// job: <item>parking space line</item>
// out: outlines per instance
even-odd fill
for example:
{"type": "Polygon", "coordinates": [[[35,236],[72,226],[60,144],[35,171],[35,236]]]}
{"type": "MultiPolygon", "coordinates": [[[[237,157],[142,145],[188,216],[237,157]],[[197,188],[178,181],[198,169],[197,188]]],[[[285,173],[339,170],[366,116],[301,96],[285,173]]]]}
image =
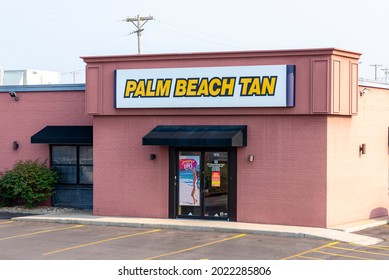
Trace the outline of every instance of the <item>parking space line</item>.
{"type": "Polygon", "coordinates": [[[5,222],[0,222],[0,225],[12,223],[15,221],[7,221],[5,222]]]}
{"type": "Polygon", "coordinates": [[[297,256],[297,258],[300,258],[312,260],[323,260],[323,259],[311,257],[309,257],[301,255],[302,256],[297,256]]]}
{"type": "Polygon", "coordinates": [[[1,238],[0,237],[0,241],[5,240],[13,239],[16,238],[29,236],[34,235],[51,232],[66,230],[82,227],[85,225],[75,225],[77,226],[66,227],[58,228],[54,229],[46,230],[35,232],[23,234],[12,236],[1,238]]]}
{"type": "Polygon", "coordinates": [[[172,255],[189,251],[204,247],[227,241],[239,238],[246,236],[246,234],[240,234],[231,237],[215,241],[199,245],[184,249],[171,252],[155,256],[143,259],[145,260],[149,260],[156,259],[163,257],[172,255]]]}
{"type": "Polygon", "coordinates": [[[320,250],[320,249],[328,247],[339,243],[340,242],[336,241],[334,242],[333,242],[320,246],[316,248],[305,251],[298,254],[293,255],[285,258],[280,259],[282,260],[286,260],[291,259],[295,257],[299,257],[306,254],[313,252],[317,251],[315,250],[320,250]]]}
{"type": "Polygon", "coordinates": [[[145,231],[147,232],[142,232],[131,234],[126,235],[117,237],[111,238],[106,239],[79,245],[66,248],[54,251],[48,252],[43,254],[44,256],[58,253],[62,252],[76,249],[88,246],[90,246],[107,242],[117,240],[135,236],[151,233],[162,231],[159,229],[154,229],[156,230],[145,231]]]}
{"type": "Polygon", "coordinates": [[[366,247],[376,249],[383,250],[389,250],[389,246],[383,246],[371,245],[366,247]]]}
{"type": "Polygon", "coordinates": [[[389,256],[389,254],[380,253],[376,252],[371,252],[362,250],[352,249],[342,247],[334,246],[330,246],[330,248],[333,248],[345,251],[357,252],[362,253],[377,255],[385,256],[389,256]]]}
{"type": "Polygon", "coordinates": [[[374,259],[360,257],[348,255],[332,253],[328,252],[320,251],[315,251],[315,253],[317,253],[329,255],[341,257],[344,257],[354,259],[368,260],[372,260],[374,259]]]}

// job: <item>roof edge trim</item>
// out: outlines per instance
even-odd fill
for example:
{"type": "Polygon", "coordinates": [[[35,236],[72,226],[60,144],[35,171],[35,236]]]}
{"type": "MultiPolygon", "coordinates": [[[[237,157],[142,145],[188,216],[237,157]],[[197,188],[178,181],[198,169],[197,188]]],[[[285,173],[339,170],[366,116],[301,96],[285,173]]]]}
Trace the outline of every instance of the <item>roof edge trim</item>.
{"type": "Polygon", "coordinates": [[[11,91],[20,92],[42,92],[69,91],[85,91],[85,84],[48,84],[46,85],[1,85],[0,88],[0,92],[7,92],[11,91]]]}
{"type": "Polygon", "coordinates": [[[87,63],[99,62],[138,61],[163,60],[202,59],[215,58],[213,59],[224,58],[232,58],[237,57],[241,58],[248,57],[263,57],[286,56],[314,56],[331,55],[349,57],[358,60],[362,53],[336,48],[312,48],[310,49],[290,49],[268,50],[259,50],[237,51],[214,52],[170,53],[131,55],[86,56],[80,57],[87,63]]]}

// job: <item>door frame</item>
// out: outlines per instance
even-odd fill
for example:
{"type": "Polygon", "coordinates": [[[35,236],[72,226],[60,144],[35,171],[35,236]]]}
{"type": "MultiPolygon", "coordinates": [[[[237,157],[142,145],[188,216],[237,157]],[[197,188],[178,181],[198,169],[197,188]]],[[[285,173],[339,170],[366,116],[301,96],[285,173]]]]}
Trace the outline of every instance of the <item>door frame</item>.
{"type": "MultiPolygon", "coordinates": [[[[178,155],[179,151],[207,152],[212,151],[224,151],[228,152],[228,159],[229,167],[228,171],[229,177],[228,188],[228,221],[237,221],[237,148],[235,147],[169,147],[169,190],[168,194],[169,198],[169,218],[173,219],[182,218],[178,216],[177,202],[178,198],[177,196],[178,180],[177,172],[178,174],[178,155]]],[[[222,218],[208,217],[186,217],[184,218],[205,219],[219,220],[222,218]]]]}

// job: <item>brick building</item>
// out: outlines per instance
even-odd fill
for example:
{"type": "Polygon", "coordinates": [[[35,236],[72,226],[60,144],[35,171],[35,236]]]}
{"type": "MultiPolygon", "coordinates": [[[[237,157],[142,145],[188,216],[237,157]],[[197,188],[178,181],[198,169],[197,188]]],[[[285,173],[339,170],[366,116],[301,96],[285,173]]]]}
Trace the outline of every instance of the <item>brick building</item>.
{"type": "MultiPolygon", "coordinates": [[[[73,116],[51,117],[45,112],[45,117],[23,136],[26,141],[32,136],[31,142],[40,144],[25,144],[40,150],[24,157],[50,156],[52,165],[68,180],[74,178],[70,174],[76,173],[75,189],[85,186],[85,182],[91,182],[87,175],[93,173],[93,210],[96,215],[169,218],[219,219],[233,221],[321,227],[331,227],[339,224],[387,215],[389,206],[388,189],[388,160],[389,86],[358,82],[358,53],[336,49],[297,50],[177,54],[86,57],[86,91],[77,92],[76,112],[73,116]],[[87,143],[80,143],[84,131],[72,130],[66,134],[76,134],[65,144],[51,138],[64,132],[66,126],[90,126],[93,122],[93,167],[87,143]],[[71,173],[62,159],[72,153],[77,156],[71,173]],[[45,128],[50,125],[58,127],[51,131],[45,128]],[[61,145],[74,148],[53,148],[61,145]],[[81,108],[86,108],[86,116],[81,108]]],[[[1,124],[8,135],[1,146],[0,155],[8,155],[0,170],[8,167],[23,149],[13,151],[11,145],[16,135],[8,124],[1,124]]],[[[0,88],[0,105],[13,106],[13,114],[21,114],[23,95],[17,103],[9,97],[4,88],[0,88]]],[[[64,203],[76,194],[68,191],[55,200],[64,203]]],[[[51,97],[62,111],[60,93],[51,93],[51,97]]],[[[37,101],[43,109],[45,100],[37,101]]]]}

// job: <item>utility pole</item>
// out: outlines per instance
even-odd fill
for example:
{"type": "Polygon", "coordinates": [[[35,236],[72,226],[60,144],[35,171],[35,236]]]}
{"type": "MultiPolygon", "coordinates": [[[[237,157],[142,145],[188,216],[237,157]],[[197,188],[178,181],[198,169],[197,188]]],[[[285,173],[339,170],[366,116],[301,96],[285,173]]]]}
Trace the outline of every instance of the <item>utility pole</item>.
{"type": "Polygon", "coordinates": [[[387,67],[384,69],[381,70],[384,71],[385,78],[385,82],[387,82],[388,77],[389,73],[389,68],[387,67]]]}
{"type": "Polygon", "coordinates": [[[71,72],[73,76],[73,84],[75,84],[76,79],[76,75],[79,74],[79,71],[75,70],[77,71],[71,71],[71,72]]]}
{"type": "Polygon", "coordinates": [[[151,16],[146,17],[142,17],[139,15],[136,16],[138,17],[130,18],[128,17],[123,21],[130,22],[136,27],[136,31],[131,32],[130,34],[137,33],[138,41],[138,54],[142,53],[141,52],[141,49],[140,38],[142,31],[144,31],[143,27],[149,20],[153,20],[155,19],[151,16]]]}
{"type": "Polygon", "coordinates": [[[377,71],[378,67],[381,67],[383,65],[374,64],[369,66],[375,67],[375,80],[377,80],[377,71]]]}

